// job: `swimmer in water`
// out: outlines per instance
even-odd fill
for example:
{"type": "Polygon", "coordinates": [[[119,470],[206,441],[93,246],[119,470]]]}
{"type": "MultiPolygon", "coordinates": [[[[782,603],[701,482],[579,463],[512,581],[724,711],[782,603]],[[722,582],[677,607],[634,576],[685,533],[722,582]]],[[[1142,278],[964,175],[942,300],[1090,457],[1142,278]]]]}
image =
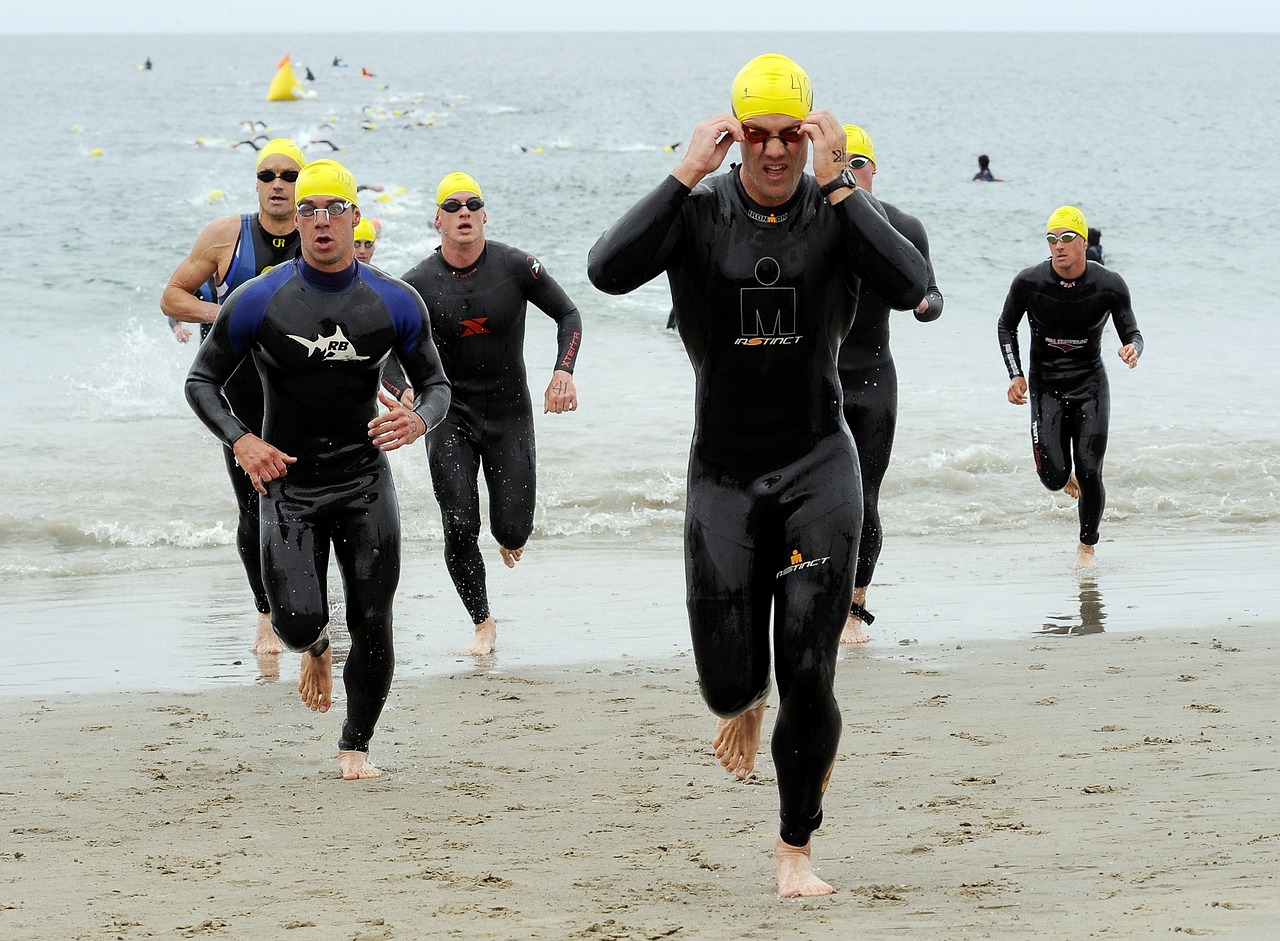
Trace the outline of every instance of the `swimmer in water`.
{"type": "Polygon", "coordinates": [[[331,548],[341,574],[351,645],[342,674],[348,710],[338,745],[338,770],[347,781],[376,777],[382,772],[368,760],[369,743],[388,694],[393,674],[392,609],[400,571],[400,517],[386,452],[412,443],[440,421],[448,407],[449,391],[421,298],[399,281],[353,259],[354,228],[360,221],[354,178],[343,165],[328,159],[309,162],[297,178],[295,197],[303,254],[234,291],[223,305],[209,337],[201,347],[186,383],[187,400],[200,419],[233,451],[260,498],[262,568],[271,602],[273,628],[288,648],[302,653],[298,692],[310,710],[324,712],[331,708],[333,683],[327,574],[331,548]],[[230,376],[245,361],[259,373],[268,416],[257,433],[240,419],[220,391],[230,376]],[[419,393],[411,408],[378,390],[381,367],[393,350],[419,393]]]}
{"type": "MultiPolygon", "coordinates": [[[[867,594],[882,547],[883,533],[878,504],[881,486],[889,464],[896,426],[898,378],[890,347],[891,306],[864,284],[857,301],[857,316],[848,335],[841,344],[838,363],[843,392],[843,412],[857,446],[863,493],[863,520],[850,611],[840,641],[845,644],[860,644],[870,639],[862,627],[875,619],[865,608],[867,594]]],[[[891,224],[917,248],[927,264],[927,287],[923,298],[912,308],[918,322],[932,322],[942,315],[943,303],[930,258],[928,238],[921,221],[888,203],[880,202],[891,224]]],[[[871,195],[877,167],[874,145],[866,131],[855,125],[845,125],[848,164],[861,188],[871,195]]]]}
{"type": "Polygon", "coordinates": [[[978,156],[979,171],[973,176],[972,181],[993,182],[1003,182],[1003,179],[995,177],[989,166],[989,158],[986,154],[978,156]]]}
{"type": "Polygon", "coordinates": [[[1100,264],[1104,264],[1103,253],[1100,242],[1101,238],[1101,234],[1100,229],[1093,227],[1089,227],[1088,232],[1086,254],[1087,260],[1096,262],[1100,264]]]}
{"type": "Polygon", "coordinates": [[[732,83],[733,114],[720,114],[697,125],[675,170],[610,228],[589,252],[588,276],[605,293],[626,294],[665,272],[670,283],[678,330],[695,371],[695,429],[690,451],[685,529],[687,605],[701,693],[718,720],[712,744],[725,771],[742,780],[754,770],[773,673],[780,701],[771,744],[780,804],[780,830],[773,847],[777,893],[783,897],[823,896],[834,890],[811,865],[812,835],[823,822],[822,800],[838,753],[842,716],[833,689],[840,637],[849,607],[863,509],[856,452],[841,413],[837,351],[853,320],[860,282],[898,309],[915,305],[925,294],[927,267],[919,251],[890,225],[847,167],[845,130],[831,113],[812,109],[813,92],[806,72],[792,60],[771,53],[748,62],[732,83]],[[736,143],[743,164],[715,174],[736,143]],[[805,174],[812,146],[812,176],[805,174]]]}
{"type": "Polygon", "coordinates": [[[535,256],[485,237],[486,206],[478,182],[463,172],[448,174],[437,187],[435,224],[441,234],[441,246],[402,277],[426,302],[444,366],[454,391],[447,419],[427,438],[428,461],[444,530],[446,566],[474,626],[474,637],[461,653],[478,657],[492,653],[496,646],[496,624],[489,606],[485,566],[478,544],[481,523],[478,475],[482,467],[487,487],[490,529],[507,568],[519,562],[532,531],[536,498],[536,471],[533,407],[524,358],[526,315],[530,302],[557,323],[557,350],[544,400],[544,414],[572,413],[579,407],[573,373],[581,342],[582,320],[576,306],[535,256]]]}
{"type": "Polygon", "coordinates": [[[378,237],[378,232],[372,220],[367,217],[362,217],[354,232],[354,254],[357,261],[366,264],[371,264],[376,247],[376,241],[378,237]]]}
{"type": "Polygon", "coordinates": [[[1108,441],[1110,405],[1109,384],[1101,353],[1103,329],[1111,319],[1122,343],[1117,355],[1130,369],[1135,368],[1143,351],[1143,340],[1132,309],[1128,287],[1118,274],[1086,259],[1087,227],[1082,211],[1072,206],[1061,206],[1048,219],[1046,234],[1052,257],[1023,270],[1014,278],[998,322],[998,337],[1010,381],[1006,398],[1015,406],[1030,403],[1033,453],[1040,481],[1050,491],[1062,491],[1079,500],[1079,536],[1074,569],[1096,569],[1094,554],[1105,503],[1102,469],[1108,441]],[[1025,313],[1030,325],[1030,367],[1024,377],[1018,343],[1018,327],[1025,313]]]}
{"type": "MultiPolygon", "coordinates": [[[[220,218],[208,224],[196,240],[188,256],[176,268],[163,291],[160,306],[165,315],[179,322],[200,324],[202,340],[207,337],[221,305],[235,288],[273,267],[297,257],[300,241],[295,219],[294,186],[306,158],[295,142],[283,138],[270,141],[257,155],[258,212],[220,218]]],[[[258,495],[230,447],[223,447],[224,461],[235,497],[238,515],[236,534],[237,549],[259,613],[253,652],[261,656],[276,656],[284,649],[271,627],[268,596],[262,578],[260,560],[258,495]]],[[[263,401],[260,380],[250,364],[229,377],[224,392],[233,410],[247,426],[260,432],[263,419],[263,401]]]]}

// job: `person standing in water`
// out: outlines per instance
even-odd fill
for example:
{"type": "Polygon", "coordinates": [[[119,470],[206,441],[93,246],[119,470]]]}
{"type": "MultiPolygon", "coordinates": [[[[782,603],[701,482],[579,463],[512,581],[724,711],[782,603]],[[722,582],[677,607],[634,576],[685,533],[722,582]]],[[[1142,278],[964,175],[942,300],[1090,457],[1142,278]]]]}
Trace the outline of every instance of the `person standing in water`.
{"type": "MultiPolygon", "coordinates": [[[[890,305],[864,284],[857,301],[857,316],[840,349],[838,363],[843,392],[843,413],[856,443],[862,483],[863,517],[851,607],[840,642],[853,645],[870,640],[862,627],[875,620],[864,605],[882,546],[883,532],[878,505],[881,485],[888,468],[896,427],[898,396],[897,372],[890,349],[890,305]]],[[[928,267],[926,295],[912,309],[919,322],[935,322],[942,314],[944,301],[936,283],[926,231],[920,220],[881,200],[881,204],[891,224],[919,250],[928,267]]],[[[874,144],[867,132],[857,125],[845,125],[848,164],[860,188],[871,195],[877,166],[874,144]]]]}
{"type": "Polygon", "coordinates": [[[716,115],[697,125],[675,170],[608,230],[590,251],[588,274],[594,286],[612,295],[630,292],[665,272],[670,283],[678,330],[694,369],[696,421],[689,462],[685,532],[687,606],[701,693],[717,720],[712,744],[724,769],[741,780],[753,772],[773,676],[780,701],[771,745],[778,786],[781,825],[773,849],[777,891],[782,898],[831,894],[812,866],[812,835],[823,821],[822,799],[835,763],[842,723],[833,688],[839,641],[849,607],[862,510],[856,451],[841,412],[837,351],[853,320],[860,280],[895,307],[910,308],[925,295],[927,268],[918,250],[892,227],[847,167],[845,130],[830,112],[815,109],[808,73],[786,56],[767,54],[750,61],[730,87],[733,112],[716,115]],[[733,145],[739,144],[742,164],[716,175],[733,145]]]}
{"type": "MultiPolygon", "coordinates": [[[[280,138],[267,142],[257,154],[257,182],[258,212],[221,218],[209,223],[197,238],[188,256],[175,269],[162,293],[160,308],[174,322],[200,324],[201,339],[206,339],[222,304],[236,287],[298,255],[300,241],[295,218],[294,188],[306,157],[294,141],[280,138]]],[[[224,461],[237,505],[236,545],[259,614],[253,652],[261,656],[279,655],[283,648],[271,628],[268,598],[260,570],[258,495],[230,447],[223,446],[224,461]]],[[[260,431],[263,419],[263,400],[260,379],[250,364],[229,376],[224,392],[230,406],[247,427],[260,431]]],[[[181,333],[174,333],[182,343],[181,333]]]]}
{"type": "Polygon", "coordinates": [[[1050,491],[1062,491],[1079,500],[1079,536],[1074,569],[1092,569],[1106,497],[1101,472],[1108,442],[1110,407],[1109,383],[1102,358],[1102,332],[1111,319],[1122,342],[1117,355],[1132,370],[1143,353],[1143,339],[1131,306],[1129,288],[1118,274],[1086,259],[1087,228],[1084,214],[1075,206],[1060,206],[1048,218],[1046,234],[1052,257],[1020,272],[1011,285],[998,322],[998,339],[1010,380],[1006,398],[1014,405],[1031,404],[1031,434],[1034,457],[1040,481],[1050,491]],[[1024,376],[1018,342],[1018,327],[1025,313],[1030,324],[1030,365],[1024,376]]]}
{"type": "Polygon", "coordinates": [[[972,181],[993,182],[1003,182],[1003,179],[995,177],[989,166],[989,156],[984,154],[978,157],[979,171],[973,176],[972,181]]]}

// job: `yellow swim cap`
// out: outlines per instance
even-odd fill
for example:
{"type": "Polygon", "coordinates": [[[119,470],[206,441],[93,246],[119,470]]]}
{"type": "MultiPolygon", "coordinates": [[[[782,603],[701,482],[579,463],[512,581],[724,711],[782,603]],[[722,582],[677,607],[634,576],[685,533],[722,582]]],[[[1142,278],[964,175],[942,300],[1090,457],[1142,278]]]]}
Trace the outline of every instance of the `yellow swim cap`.
{"type": "Polygon", "coordinates": [[[1067,205],[1060,207],[1053,212],[1047,222],[1046,232],[1050,232],[1056,228],[1067,228],[1087,239],[1088,231],[1085,218],[1081,210],[1073,206],[1067,205]]]}
{"type": "Polygon", "coordinates": [[[846,151],[849,156],[865,156],[875,163],[876,159],[872,140],[865,130],[856,125],[844,125],[843,128],[846,132],[846,151]]]}
{"type": "Polygon", "coordinates": [[[743,67],[734,79],[731,91],[731,99],[734,116],[740,120],[772,114],[783,114],[802,120],[812,111],[813,98],[810,80],[806,72],[794,61],[782,55],[769,53],[754,58],[743,67]]]}
{"type": "Polygon", "coordinates": [[[368,217],[362,217],[360,221],[354,229],[354,240],[359,241],[369,241],[374,242],[377,238],[377,232],[372,220],[368,217]]]}
{"type": "Polygon", "coordinates": [[[464,191],[473,192],[480,197],[484,197],[478,184],[470,175],[462,172],[452,172],[443,178],[437,188],[436,197],[437,207],[455,193],[464,191]]]}
{"type": "Polygon", "coordinates": [[[281,154],[295,161],[300,169],[307,163],[301,148],[293,140],[282,138],[270,140],[258,153],[256,168],[260,169],[265,159],[275,154],[281,154]]]}
{"type": "Polygon", "coordinates": [[[344,199],[357,204],[357,188],[355,178],[346,167],[332,159],[322,158],[313,161],[305,165],[300,172],[295,189],[295,201],[299,203],[313,196],[322,195],[344,199]]]}

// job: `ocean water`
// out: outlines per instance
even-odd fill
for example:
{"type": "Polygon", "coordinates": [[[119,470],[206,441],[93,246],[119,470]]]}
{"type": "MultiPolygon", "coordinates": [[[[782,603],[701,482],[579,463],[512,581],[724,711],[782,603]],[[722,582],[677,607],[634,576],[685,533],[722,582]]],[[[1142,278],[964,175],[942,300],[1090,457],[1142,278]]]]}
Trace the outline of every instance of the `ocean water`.
{"type": "MultiPolygon", "coordinates": [[[[915,35],[387,35],[1,37],[5,107],[0,129],[10,222],[0,263],[0,303],[5,333],[0,384],[0,595],[13,602],[67,577],[175,571],[214,560],[233,567],[234,510],[216,445],[181,397],[193,348],[174,343],[157,306],[164,282],[208,220],[256,208],[245,122],[260,121],[319,156],[337,153],[361,181],[385,187],[365,209],[384,223],[376,263],[399,275],[435,247],[431,196],[444,173],[465,168],[482,183],[489,209],[488,236],[536,253],[579,305],[585,325],[577,379],[582,406],[575,416],[538,416],[540,497],[534,540],[544,546],[679,549],[693,375],[677,338],[664,328],[670,301],[664,280],[620,299],[599,294],[585,278],[586,253],[602,231],[679,161],[669,147],[727,104],[728,81],[748,57],[768,50],[789,53],[809,70],[817,105],[872,132],[880,161],[875,193],[924,220],[946,309],[933,325],[902,315],[892,341],[901,381],[896,453],[881,498],[888,546],[980,543],[1074,518],[1074,508],[1040,488],[1031,463],[1027,411],[1008,405],[994,325],[1012,275],[1045,256],[1042,222],[1057,204],[1076,203],[1102,232],[1107,262],[1128,281],[1147,351],[1133,372],[1110,359],[1113,409],[1103,540],[1129,531],[1187,541],[1273,538],[1280,533],[1280,380],[1273,366],[1280,330],[1269,276],[1274,266],[1271,215],[1280,201],[1280,130],[1262,111],[1280,92],[1280,36],[919,34],[915,35]],[[265,102],[276,61],[286,53],[316,76],[304,101],[265,102]],[[1002,185],[970,183],[978,153],[987,153],[1002,185]]],[[[408,554],[439,555],[441,531],[421,448],[394,455],[408,554]]],[[[543,388],[554,357],[554,324],[531,309],[527,352],[535,394],[543,388]]]]}

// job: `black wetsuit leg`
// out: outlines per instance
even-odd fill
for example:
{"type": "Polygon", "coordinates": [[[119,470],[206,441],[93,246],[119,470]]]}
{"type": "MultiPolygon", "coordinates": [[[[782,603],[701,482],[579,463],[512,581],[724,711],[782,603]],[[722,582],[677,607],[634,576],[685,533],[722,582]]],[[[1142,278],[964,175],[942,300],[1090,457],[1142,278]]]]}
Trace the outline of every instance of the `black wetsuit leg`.
{"type": "MultiPolygon", "coordinates": [[[[231,448],[223,446],[224,461],[236,500],[237,510],[236,544],[258,613],[268,613],[270,609],[262,575],[260,538],[259,497],[248,476],[238,464],[231,448]]],[[[263,422],[264,400],[259,377],[252,361],[247,358],[235,371],[222,390],[236,414],[246,425],[260,434],[263,422]]]]}
{"type": "Polygon", "coordinates": [[[745,484],[695,459],[691,460],[686,525],[686,575],[691,632],[702,694],[711,710],[721,716],[735,716],[766,701],[771,654],[779,693],[779,710],[771,740],[780,796],[781,837],[790,845],[804,846],[822,821],[822,795],[837,753],[842,721],[833,688],[838,647],[852,591],[853,565],[862,520],[857,461],[852,441],[843,435],[828,437],[800,461],[745,484]],[[772,652],[770,644],[770,613],[774,617],[772,652]]]}
{"type": "Polygon", "coordinates": [[[878,363],[875,367],[853,373],[840,372],[844,393],[843,411],[856,445],[861,476],[863,499],[863,519],[854,584],[855,588],[865,588],[871,583],[883,543],[883,532],[878,506],[881,486],[889,465],[895,435],[898,393],[898,379],[894,362],[890,359],[878,363]]]}
{"type": "Polygon", "coordinates": [[[1100,522],[1105,508],[1105,489],[1102,479],[1102,468],[1109,437],[1109,381],[1102,370],[1085,387],[1071,391],[1037,390],[1031,394],[1033,450],[1040,479],[1047,489],[1058,492],[1066,485],[1073,468],[1080,488],[1079,511],[1080,528],[1079,541],[1086,546],[1098,543],[1100,522]]]}
{"type": "Polygon", "coordinates": [[[320,638],[328,622],[327,571],[331,543],[342,576],[351,644],[343,674],[348,703],[339,749],[366,751],[389,690],[394,670],[392,634],[393,601],[400,574],[400,545],[398,505],[389,466],[383,461],[343,480],[309,483],[284,477],[270,485],[270,493],[262,499],[264,570],[275,632],[292,651],[309,650],[320,638]]]}
{"type": "Polygon", "coordinates": [[[440,508],[445,546],[444,552],[446,567],[458,593],[474,624],[480,624],[490,617],[487,595],[485,566],[478,544],[481,522],[478,483],[480,452],[477,444],[452,412],[428,437],[426,448],[435,497],[440,508]]]}
{"type": "Polygon", "coordinates": [[[508,421],[490,428],[484,439],[482,462],[488,493],[491,531],[499,545],[509,550],[522,549],[532,534],[536,501],[536,455],[533,421],[531,415],[519,421],[508,421]]]}

